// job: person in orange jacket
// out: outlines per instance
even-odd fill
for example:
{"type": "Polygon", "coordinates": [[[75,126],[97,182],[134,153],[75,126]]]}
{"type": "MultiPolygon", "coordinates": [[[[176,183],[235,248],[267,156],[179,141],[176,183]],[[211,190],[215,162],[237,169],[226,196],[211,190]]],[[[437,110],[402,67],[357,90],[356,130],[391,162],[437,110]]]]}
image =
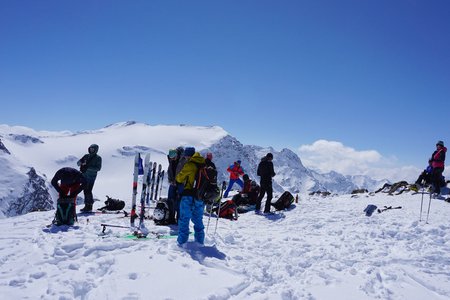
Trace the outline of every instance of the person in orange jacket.
{"type": "Polygon", "coordinates": [[[230,177],[228,186],[224,194],[224,198],[227,198],[229,192],[234,184],[235,183],[237,183],[241,188],[242,189],[244,185],[243,186],[243,181],[239,177],[244,175],[243,167],[242,169],[241,164],[241,162],[242,161],[238,160],[228,167],[227,170],[230,174],[230,177]]]}

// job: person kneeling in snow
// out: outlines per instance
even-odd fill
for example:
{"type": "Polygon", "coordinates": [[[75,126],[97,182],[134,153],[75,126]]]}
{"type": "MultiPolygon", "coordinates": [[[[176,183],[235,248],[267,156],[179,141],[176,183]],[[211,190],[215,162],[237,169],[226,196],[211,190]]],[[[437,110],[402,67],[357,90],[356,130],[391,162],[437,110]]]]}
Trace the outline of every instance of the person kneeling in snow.
{"type": "Polygon", "coordinates": [[[176,176],[176,180],[178,184],[184,185],[183,193],[181,193],[179,226],[179,232],[177,240],[178,244],[181,245],[185,244],[188,240],[189,234],[189,224],[191,219],[194,224],[194,237],[196,242],[203,245],[205,237],[203,221],[204,203],[201,199],[197,199],[196,192],[194,188],[195,179],[198,169],[198,165],[205,165],[205,159],[192,147],[187,147],[184,151],[184,157],[190,157],[179,173],[176,176]]]}

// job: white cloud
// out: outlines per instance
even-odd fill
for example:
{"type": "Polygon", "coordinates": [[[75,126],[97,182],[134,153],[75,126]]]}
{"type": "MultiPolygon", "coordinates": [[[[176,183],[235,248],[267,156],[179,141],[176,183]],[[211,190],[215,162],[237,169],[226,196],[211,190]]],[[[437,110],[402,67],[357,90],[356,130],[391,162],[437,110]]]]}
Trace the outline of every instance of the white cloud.
{"type": "Polygon", "coordinates": [[[387,179],[393,182],[404,180],[411,182],[415,181],[421,170],[413,166],[400,166],[395,156],[390,158],[385,157],[375,150],[363,150],[359,151],[345,145],[340,142],[323,140],[319,140],[310,145],[303,145],[298,148],[300,158],[305,166],[323,173],[334,171],[347,175],[366,175],[376,179],[387,179]]]}

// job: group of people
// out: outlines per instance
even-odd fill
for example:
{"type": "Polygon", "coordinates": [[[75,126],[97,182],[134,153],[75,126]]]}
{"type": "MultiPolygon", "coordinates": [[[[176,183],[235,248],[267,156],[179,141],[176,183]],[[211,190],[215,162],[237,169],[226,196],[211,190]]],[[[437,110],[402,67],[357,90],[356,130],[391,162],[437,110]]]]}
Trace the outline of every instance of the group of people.
{"type": "MultiPolygon", "coordinates": [[[[194,225],[194,240],[202,245],[205,239],[203,220],[203,216],[205,204],[202,200],[197,198],[194,186],[198,169],[203,166],[216,169],[212,153],[208,152],[204,158],[194,147],[178,148],[169,150],[168,157],[168,179],[169,185],[168,192],[169,224],[179,224],[178,244],[182,245],[187,242],[189,235],[189,225],[191,220],[194,225]]],[[[75,201],[76,197],[83,190],[85,206],[80,211],[85,212],[91,212],[94,201],[92,191],[97,175],[102,166],[102,158],[98,155],[99,145],[93,144],[88,147],[88,153],[77,162],[80,170],[68,167],[58,170],[52,179],[51,184],[59,194],[59,202],[63,203],[62,199],[71,199],[68,203],[75,201]]],[[[254,188],[253,182],[244,171],[239,159],[226,169],[230,173],[228,186],[224,193],[224,198],[227,198],[234,184],[238,184],[241,189],[239,195],[245,195],[251,204],[255,203],[255,211],[260,212],[262,200],[267,193],[267,197],[263,213],[269,213],[271,208],[271,201],[273,197],[272,178],[275,176],[272,153],[268,153],[261,160],[257,168],[257,174],[260,178],[260,185],[258,189],[254,188]]],[[[447,149],[442,141],[437,141],[436,148],[429,160],[429,165],[416,181],[416,185],[432,184],[434,194],[440,194],[441,188],[445,183],[442,176],[445,164],[445,157],[447,149]]]]}
{"type": "MultiPolygon", "coordinates": [[[[202,199],[198,199],[194,185],[198,169],[203,166],[207,168],[217,169],[212,160],[214,156],[209,151],[204,159],[193,147],[171,149],[167,155],[169,164],[168,169],[168,174],[169,188],[168,192],[169,224],[178,224],[178,236],[177,241],[180,246],[187,242],[189,235],[189,225],[191,220],[194,225],[194,238],[197,243],[203,244],[205,237],[203,220],[203,216],[205,204],[202,199]]],[[[269,152],[260,162],[257,173],[261,178],[260,182],[261,186],[259,194],[255,195],[251,185],[251,181],[248,175],[244,173],[243,169],[239,160],[230,165],[227,170],[230,174],[230,178],[228,186],[224,194],[225,199],[227,197],[232,187],[236,183],[242,188],[241,193],[248,193],[249,197],[256,198],[256,211],[260,210],[262,200],[267,192],[267,199],[264,212],[270,212],[270,206],[273,192],[272,187],[272,178],[275,174],[272,161],[274,156],[269,152]],[[242,175],[244,181],[240,180],[242,175]]]]}
{"type": "Polygon", "coordinates": [[[54,222],[57,226],[62,223],[72,224],[76,219],[75,202],[78,194],[84,191],[84,200],[85,206],[79,211],[88,212],[92,211],[94,201],[92,192],[97,175],[97,173],[102,169],[102,158],[98,154],[99,147],[97,144],[93,144],[88,147],[88,153],[83,156],[77,163],[80,169],[79,170],[69,167],[62,168],[57,171],[51,181],[52,185],[58,193],[58,197],[57,210],[55,216],[54,222]]]}
{"type": "Polygon", "coordinates": [[[421,173],[415,183],[416,186],[420,188],[426,185],[432,185],[432,193],[436,194],[436,196],[440,196],[441,191],[441,187],[446,186],[445,179],[443,176],[443,172],[445,167],[445,160],[447,148],[444,145],[443,141],[439,140],[436,144],[436,150],[432,153],[431,157],[428,161],[428,165],[426,169],[421,173]]]}

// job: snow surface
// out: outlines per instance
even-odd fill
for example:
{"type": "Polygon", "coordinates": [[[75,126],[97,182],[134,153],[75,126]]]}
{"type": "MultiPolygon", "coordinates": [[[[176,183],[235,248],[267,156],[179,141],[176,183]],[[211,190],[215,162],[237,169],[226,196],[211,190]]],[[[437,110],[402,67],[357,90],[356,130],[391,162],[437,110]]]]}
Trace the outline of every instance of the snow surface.
{"type": "MultiPolygon", "coordinates": [[[[186,248],[179,248],[174,238],[162,239],[130,240],[122,238],[129,230],[125,228],[111,228],[101,237],[101,222],[128,226],[129,220],[116,215],[80,216],[76,226],[57,230],[44,227],[52,220],[54,212],[35,212],[20,216],[0,220],[0,295],[5,299],[347,299],[450,299],[450,204],[440,200],[432,200],[428,224],[425,220],[429,199],[425,194],[421,223],[420,216],[421,194],[406,194],[391,196],[384,194],[351,196],[347,195],[324,198],[317,196],[303,198],[289,210],[269,215],[258,215],[252,212],[241,214],[237,221],[219,220],[215,239],[213,235],[217,219],[211,219],[208,230],[208,244],[215,240],[215,246],[201,247],[190,241],[186,248]],[[362,212],[368,204],[402,206],[402,209],[390,210],[367,217],[362,212]]],[[[150,221],[145,221],[148,230],[168,233],[176,231],[176,227],[156,226],[150,221]]],[[[205,226],[209,218],[205,215],[205,226]]]]}

